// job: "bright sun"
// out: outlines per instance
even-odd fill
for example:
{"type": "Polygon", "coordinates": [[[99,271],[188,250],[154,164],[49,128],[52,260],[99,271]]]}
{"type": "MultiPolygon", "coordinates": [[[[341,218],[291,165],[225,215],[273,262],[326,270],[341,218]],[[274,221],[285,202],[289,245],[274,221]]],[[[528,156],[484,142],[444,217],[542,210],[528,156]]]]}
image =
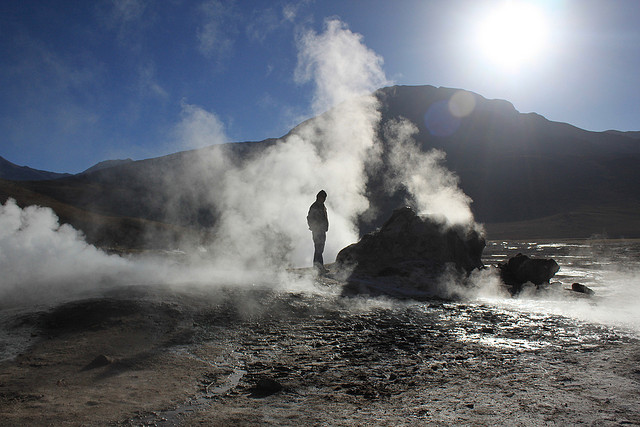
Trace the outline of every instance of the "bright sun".
{"type": "Polygon", "coordinates": [[[541,9],[530,3],[511,1],[504,4],[500,7],[491,11],[481,23],[478,30],[477,39],[480,51],[492,62],[508,71],[516,71],[523,66],[539,58],[546,46],[548,35],[547,21],[541,9]]]}

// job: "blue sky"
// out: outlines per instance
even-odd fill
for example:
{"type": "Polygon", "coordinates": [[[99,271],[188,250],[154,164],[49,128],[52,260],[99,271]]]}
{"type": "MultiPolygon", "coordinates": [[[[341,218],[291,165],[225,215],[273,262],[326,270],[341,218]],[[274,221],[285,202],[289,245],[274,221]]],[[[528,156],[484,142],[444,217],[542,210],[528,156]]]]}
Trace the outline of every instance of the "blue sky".
{"type": "Polygon", "coordinates": [[[566,122],[588,130],[640,130],[640,0],[542,0],[528,3],[525,21],[510,26],[495,19],[509,2],[501,0],[345,1],[98,0],[92,1],[3,1],[0,7],[0,155],[17,164],[59,172],[77,173],[102,160],[118,158],[143,159],[224,141],[249,141],[281,136],[301,121],[317,113],[313,107],[314,83],[299,79],[298,54],[300,40],[307,31],[322,32],[327,18],[338,19],[353,32],[361,34],[363,43],[382,58],[389,84],[446,86],[467,89],[488,98],[508,99],[520,112],[537,112],[551,120],[566,122]],[[488,28],[499,29],[497,39],[489,37],[488,28]],[[516,39],[517,47],[503,45],[516,39]]]}

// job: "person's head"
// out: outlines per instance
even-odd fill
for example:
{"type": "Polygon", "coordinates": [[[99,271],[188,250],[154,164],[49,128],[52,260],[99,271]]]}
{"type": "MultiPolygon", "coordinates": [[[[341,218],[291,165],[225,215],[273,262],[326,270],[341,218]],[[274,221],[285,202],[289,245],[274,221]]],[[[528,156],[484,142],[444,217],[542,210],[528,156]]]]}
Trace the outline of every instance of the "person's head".
{"type": "Polygon", "coordinates": [[[327,197],[327,193],[323,190],[322,190],[317,194],[316,199],[322,202],[324,202],[325,201],[327,197]]]}

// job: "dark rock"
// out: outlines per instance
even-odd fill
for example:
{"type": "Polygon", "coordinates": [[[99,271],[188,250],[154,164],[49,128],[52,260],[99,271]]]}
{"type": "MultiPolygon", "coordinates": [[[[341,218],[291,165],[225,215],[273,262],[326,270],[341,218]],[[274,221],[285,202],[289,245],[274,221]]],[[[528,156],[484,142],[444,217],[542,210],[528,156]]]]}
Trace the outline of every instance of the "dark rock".
{"type": "Polygon", "coordinates": [[[525,255],[518,253],[517,255],[509,259],[508,262],[499,265],[501,277],[505,284],[511,287],[512,293],[516,293],[520,291],[525,283],[529,282],[539,286],[543,284],[548,284],[550,280],[559,270],[559,266],[554,259],[532,259],[525,255]]]}
{"type": "MultiPolygon", "coordinates": [[[[483,266],[481,258],[485,245],[485,240],[481,233],[471,226],[455,226],[449,227],[430,218],[418,216],[410,207],[403,207],[395,210],[392,215],[380,229],[365,235],[360,241],[341,250],[337,255],[336,262],[339,270],[349,272],[349,284],[345,289],[353,293],[371,293],[371,278],[377,285],[387,281],[395,283],[412,283],[424,290],[432,287],[443,272],[450,270],[463,275],[483,266]],[[364,283],[362,278],[367,278],[368,282],[364,283]]],[[[396,296],[387,288],[377,288],[380,293],[396,296]]]]}
{"type": "Polygon", "coordinates": [[[381,275],[402,272],[401,263],[409,261],[420,261],[428,260],[437,264],[454,263],[468,272],[483,266],[481,258],[485,243],[484,237],[474,229],[460,226],[447,228],[427,217],[418,216],[410,207],[402,207],[394,211],[392,215],[380,229],[364,236],[360,241],[341,250],[336,259],[340,265],[353,265],[359,270],[366,270],[381,275]]]}
{"type": "Polygon", "coordinates": [[[276,393],[282,390],[283,386],[278,382],[273,379],[269,378],[260,378],[252,389],[250,389],[251,397],[262,398],[276,393]]]}
{"type": "Polygon", "coordinates": [[[571,289],[576,292],[583,293],[589,295],[593,295],[594,291],[586,286],[582,284],[578,283],[573,283],[571,289]]]}

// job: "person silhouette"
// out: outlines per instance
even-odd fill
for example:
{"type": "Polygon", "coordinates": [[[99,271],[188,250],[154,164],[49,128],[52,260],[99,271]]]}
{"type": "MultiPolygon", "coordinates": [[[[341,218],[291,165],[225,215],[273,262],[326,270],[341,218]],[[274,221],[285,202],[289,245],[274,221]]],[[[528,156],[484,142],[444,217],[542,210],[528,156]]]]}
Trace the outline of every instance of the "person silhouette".
{"type": "Polygon", "coordinates": [[[310,207],[307,217],[307,221],[309,228],[312,232],[312,236],[314,244],[314,249],[313,266],[321,273],[325,273],[326,271],[323,260],[323,255],[326,239],[326,234],[329,225],[328,222],[327,211],[324,203],[327,197],[327,193],[322,189],[316,196],[316,200],[310,207]]]}

